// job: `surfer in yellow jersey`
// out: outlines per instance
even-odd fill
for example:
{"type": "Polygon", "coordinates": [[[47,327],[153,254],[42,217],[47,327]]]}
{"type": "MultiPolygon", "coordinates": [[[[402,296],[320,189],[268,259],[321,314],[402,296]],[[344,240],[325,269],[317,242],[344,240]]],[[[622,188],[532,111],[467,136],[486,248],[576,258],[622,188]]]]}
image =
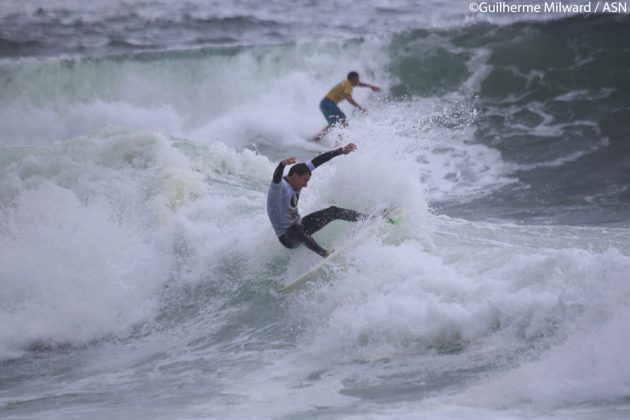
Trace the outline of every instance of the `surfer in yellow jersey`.
{"type": "Polygon", "coordinates": [[[349,103],[361,111],[366,112],[367,110],[355,101],[352,95],[353,87],[367,87],[376,92],[381,91],[380,87],[360,81],[359,75],[356,71],[352,71],[347,75],[347,79],[334,86],[321,101],[319,106],[322,113],[329,124],[314,138],[314,141],[320,141],[334,125],[338,124],[343,127],[347,127],[347,117],[337,105],[344,100],[348,100],[349,103]]]}

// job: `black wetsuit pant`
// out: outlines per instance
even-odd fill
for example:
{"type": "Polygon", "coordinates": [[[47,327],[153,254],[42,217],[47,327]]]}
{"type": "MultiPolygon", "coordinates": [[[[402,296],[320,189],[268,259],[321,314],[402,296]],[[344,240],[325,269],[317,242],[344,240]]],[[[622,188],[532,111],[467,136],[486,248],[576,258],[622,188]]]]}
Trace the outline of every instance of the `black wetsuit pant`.
{"type": "Polygon", "coordinates": [[[321,229],[333,220],[341,220],[354,222],[368,218],[368,215],[351,210],[331,206],[331,207],[317,211],[302,218],[302,224],[295,224],[290,227],[287,232],[279,237],[280,242],[286,247],[292,249],[297,247],[303,244],[311,250],[324,257],[327,255],[327,251],[314,241],[311,235],[321,229]]]}

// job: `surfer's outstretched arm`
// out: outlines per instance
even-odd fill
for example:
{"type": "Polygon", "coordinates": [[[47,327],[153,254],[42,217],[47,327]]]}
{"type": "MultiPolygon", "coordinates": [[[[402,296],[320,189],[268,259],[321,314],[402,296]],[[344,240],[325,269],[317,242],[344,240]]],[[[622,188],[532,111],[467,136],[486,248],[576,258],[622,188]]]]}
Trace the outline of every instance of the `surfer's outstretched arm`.
{"type": "Polygon", "coordinates": [[[349,96],[346,98],[349,103],[364,113],[368,111],[363,107],[357,102],[356,102],[352,96],[349,96]]]}
{"type": "Polygon", "coordinates": [[[276,184],[280,183],[284,170],[285,166],[288,165],[292,164],[296,162],[296,158],[294,157],[289,157],[279,163],[273,175],[273,183],[276,184]]]}
{"type": "Polygon", "coordinates": [[[381,88],[375,85],[363,82],[359,82],[358,81],[357,86],[362,87],[366,87],[370,88],[373,92],[380,92],[381,90],[381,88]]]}
{"type": "Polygon", "coordinates": [[[350,143],[345,146],[323,153],[312,159],[310,163],[312,163],[313,167],[315,168],[337,156],[342,154],[346,155],[356,150],[357,146],[353,143],[350,143]]]}

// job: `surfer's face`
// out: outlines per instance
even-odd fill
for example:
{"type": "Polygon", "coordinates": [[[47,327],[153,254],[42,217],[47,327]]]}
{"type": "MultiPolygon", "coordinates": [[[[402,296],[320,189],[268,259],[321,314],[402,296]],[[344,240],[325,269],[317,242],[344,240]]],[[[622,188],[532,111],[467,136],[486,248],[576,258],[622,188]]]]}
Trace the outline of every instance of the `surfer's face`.
{"type": "Polygon", "coordinates": [[[306,187],[311,177],[311,174],[307,173],[303,175],[294,174],[288,177],[287,178],[292,187],[297,191],[301,189],[306,187]]]}

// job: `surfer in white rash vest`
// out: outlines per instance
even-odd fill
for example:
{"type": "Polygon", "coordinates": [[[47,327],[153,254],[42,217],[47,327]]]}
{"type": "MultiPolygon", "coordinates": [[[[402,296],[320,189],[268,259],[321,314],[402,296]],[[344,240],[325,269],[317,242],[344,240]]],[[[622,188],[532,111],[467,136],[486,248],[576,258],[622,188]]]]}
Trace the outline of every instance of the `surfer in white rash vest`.
{"type": "Polygon", "coordinates": [[[331,253],[320,245],[310,236],[334,220],[342,220],[355,222],[369,217],[368,215],[351,210],[332,206],[312,213],[302,218],[298,210],[298,202],[301,189],[306,187],[314,169],[333,158],[342,154],[346,155],[356,150],[357,146],[352,142],[343,147],[323,153],[306,163],[298,163],[291,167],[286,177],[282,177],[285,166],[295,164],[296,157],[290,157],[280,162],[273,175],[273,179],[268,191],[267,202],[267,210],[270,221],[279,240],[286,248],[293,249],[302,244],[323,257],[327,257],[331,253]]]}

